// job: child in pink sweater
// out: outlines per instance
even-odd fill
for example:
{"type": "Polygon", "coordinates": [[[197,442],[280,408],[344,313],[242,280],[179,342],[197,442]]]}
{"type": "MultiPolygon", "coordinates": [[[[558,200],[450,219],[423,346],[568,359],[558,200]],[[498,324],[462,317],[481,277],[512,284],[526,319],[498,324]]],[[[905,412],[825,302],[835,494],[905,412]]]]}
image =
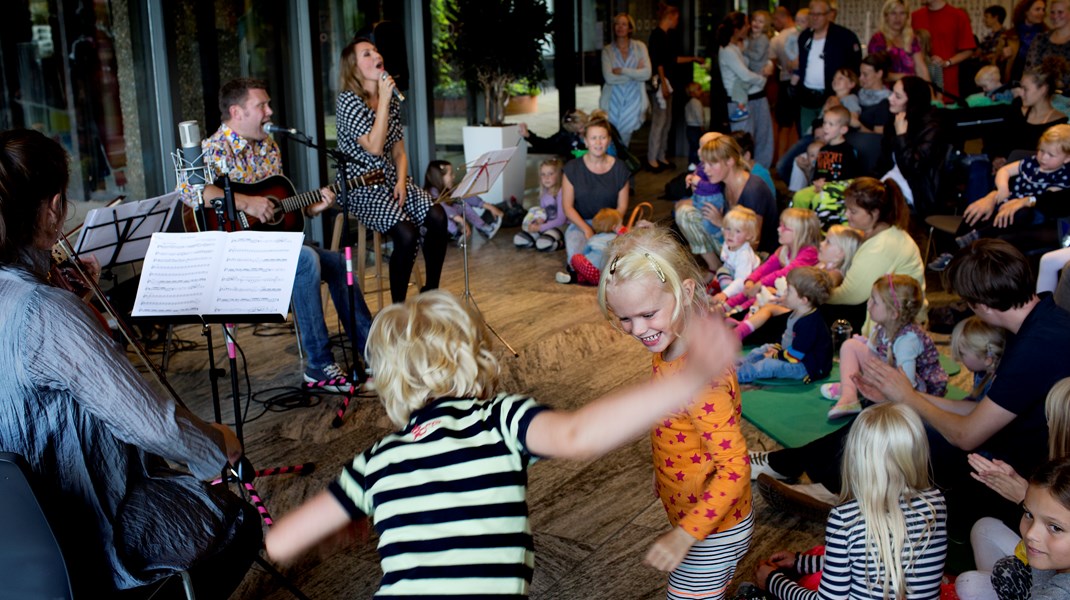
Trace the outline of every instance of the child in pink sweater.
{"type": "Polygon", "coordinates": [[[818,261],[818,251],[817,246],[821,239],[821,224],[815,212],[807,209],[787,208],[782,212],[778,229],[778,240],[780,247],[763,263],[749,275],[744,286],[744,291],[725,300],[728,314],[744,311],[754,304],[756,298],[763,288],[772,288],[777,278],[782,277],[795,268],[803,266],[815,266],[818,261]]]}

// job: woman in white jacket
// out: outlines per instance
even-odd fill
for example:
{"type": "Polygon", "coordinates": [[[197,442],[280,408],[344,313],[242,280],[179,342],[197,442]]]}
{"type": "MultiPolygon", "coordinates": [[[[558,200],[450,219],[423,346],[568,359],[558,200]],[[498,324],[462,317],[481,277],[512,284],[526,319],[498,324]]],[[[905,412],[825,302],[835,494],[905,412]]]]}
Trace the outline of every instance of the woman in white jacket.
{"type": "Polygon", "coordinates": [[[603,48],[602,55],[602,70],[605,83],[602,90],[599,106],[609,115],[609,121],[617,131],[624,146],[629,144],[631,136],[645,121],[650,99],[646,93],[645,84],[651,78],[652,70],[647,45],[631,37],[635,30],[635,23],[631,16],[623,12],[616,15],[613,20],[614,41],[603,48]]]}

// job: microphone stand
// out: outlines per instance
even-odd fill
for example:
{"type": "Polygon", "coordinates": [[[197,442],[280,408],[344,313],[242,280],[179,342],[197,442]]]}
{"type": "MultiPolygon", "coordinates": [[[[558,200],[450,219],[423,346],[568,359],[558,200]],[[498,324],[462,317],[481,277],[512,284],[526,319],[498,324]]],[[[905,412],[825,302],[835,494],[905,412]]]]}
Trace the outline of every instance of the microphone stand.
{"type": "MultiPolygon", "coordinates": [[[[353,246],[350,237],[350,211],[343,206],[343,229],[342,244],[344,248],[349,311],[345,317],[348,321],[349,343],[353,360],[353,369],[349,391],[344,396],[341,404],[337,410],[331,424],[335,428],[341,427],[344,421],[344,416],[357,391],[368,379],[362,355],[357,352],[355,339],[357,332],[355,318],[357,286],[353,263],[353,246]]],[[[346,198],[348,193],[348,179],[347,166],[354,161],[339,149],[332,149],[317,143],[302,132],[289,133],[290,139],[308,147],[322,152],[333,160],[340,178],[338,196],[340,200],[346,198]]],[[[361,261],[365,257],[356,257],[361,261]]]]}

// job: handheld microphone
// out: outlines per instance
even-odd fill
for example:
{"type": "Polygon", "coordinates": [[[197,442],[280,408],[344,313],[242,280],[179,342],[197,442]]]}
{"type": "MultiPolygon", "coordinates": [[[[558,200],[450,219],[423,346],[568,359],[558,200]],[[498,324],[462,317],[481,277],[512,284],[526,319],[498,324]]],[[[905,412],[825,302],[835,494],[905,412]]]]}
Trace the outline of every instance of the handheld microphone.
{"type": "Polygon", "coordinates": [[[296,128],[288,128],[268,122],[262,126],[263,131],[267,134],[282,133],[290,135],[296,135],[300,133],[296,128]]]}
{"type": "MultiPolygon", "coordinates": [[[[394,96],[401,102],[405,102],[405,97],[400,90],[395,86],[392,91],[394,96]]],[[[386,80],[390,75],[384,71],[381,75],[381,80],[386,80]]]]}
{"type": "Polygon", "coordinates": [[[191,186],[203,189],[207,182],[205,177],[203,155],[201,147],[202,136],[197,121],[184,121],[179,124],[181,162],[176,169],[176,176],[179,181],[183,180],[183,174],[185,174],[185,181],[191,186]]]}

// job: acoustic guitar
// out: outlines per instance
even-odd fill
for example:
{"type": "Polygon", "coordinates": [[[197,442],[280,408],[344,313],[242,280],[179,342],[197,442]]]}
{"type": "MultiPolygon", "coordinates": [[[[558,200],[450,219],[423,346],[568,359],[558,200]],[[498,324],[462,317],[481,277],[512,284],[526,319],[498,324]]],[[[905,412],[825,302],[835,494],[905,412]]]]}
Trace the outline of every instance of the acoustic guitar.
{"type": "MultiPolygon", "coordinates": [[[[263,222],[239,210],[233,223],[223,215],[224,231],[234,231],[253,230],[298,232],[304,229],[304,220],[303,209],[320,201],[321,197],[319,189],[297,194],[294,186],[288,178],[282,175],[275,175],[254,183],[230,183],[231,188],[234,193],[268,198],[272,204],[273,216],[269,221],[263,222]]],[[[382,170],[376,170],[347,180],[347,190],[386,183],[382,170]]],[[[198,210],[183,204],[183,224],[187,232],[201,231],[200,221],[197,215],[198,210]]],[[[205,230],[212,231],[219,229],[219,222],[215,210],[209,208],[206,203],[204,214],[205,230]]],[[[327,187],[337,194],[341,187],[340,182],[327,187]]]]}

